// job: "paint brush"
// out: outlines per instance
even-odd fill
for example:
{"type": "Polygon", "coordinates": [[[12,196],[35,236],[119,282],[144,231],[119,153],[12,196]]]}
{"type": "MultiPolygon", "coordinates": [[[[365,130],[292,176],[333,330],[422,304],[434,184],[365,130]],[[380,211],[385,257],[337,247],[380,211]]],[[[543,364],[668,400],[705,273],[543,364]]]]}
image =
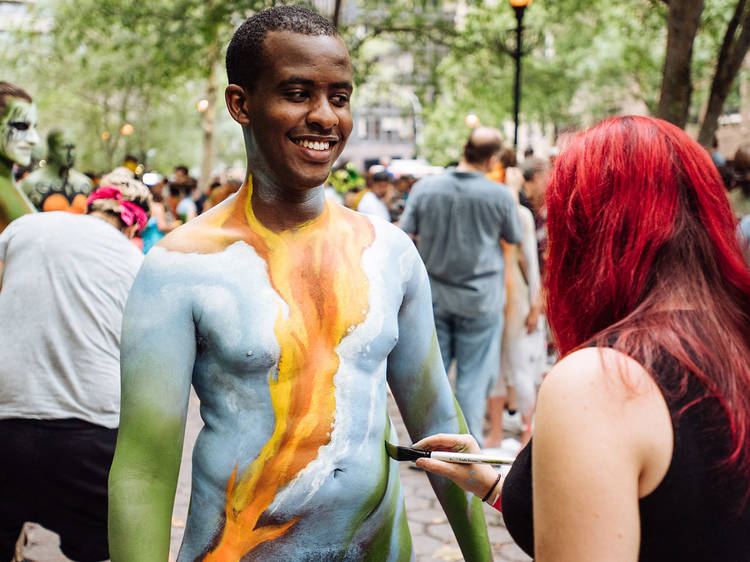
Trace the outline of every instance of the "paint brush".
{"type": "Polygon", "coordinates": [[[394,445],[385,440],[385,447],[388,455],[392,458],[398,461],[414,461],[420,458],[430,458],[447,462],[467,464],[477,463],[498,464],[512,464],[515,459],[511,457],[504,457],[493,455],[476,454],[442,451],[432,451],[420,450],[408,447],[394,445]]]}

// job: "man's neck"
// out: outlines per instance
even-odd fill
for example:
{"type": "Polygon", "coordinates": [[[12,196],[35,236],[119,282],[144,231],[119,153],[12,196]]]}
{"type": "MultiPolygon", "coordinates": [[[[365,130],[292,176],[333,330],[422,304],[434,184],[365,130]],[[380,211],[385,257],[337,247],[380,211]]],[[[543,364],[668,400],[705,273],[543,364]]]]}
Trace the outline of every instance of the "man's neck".
{"type": "Polygon", "coordinates": [[[252,196],[251,203],[254,216],[267,228],[276,232],[293,229],[320,216],[325,206],[325,195],[323,186],[307,189],[284,188],[264,183],[261,178],[254,177],[248,181],[252,181],[252,196]]]}
{"type": "Polygon", "coordinates": [[[62,179],[66,178],[70,169],[69,167],[66,167],[59,163],[55,162],[48,162],[47,168],[50,173],[62,179]]]}
{"type": "Polygon", "coordinates": [[[468,162],[464,159],[462,159],[456,168],[456,171],[461,172],[475,172],[484,174],[488,172],[485,165],[481,164],[477,164],[468,162]]]}
{"type": "Polygon", "coordinates": [[[13,161],[10,160],[0,155],[0,179],[5,179],[13,183],[13,161]]]}

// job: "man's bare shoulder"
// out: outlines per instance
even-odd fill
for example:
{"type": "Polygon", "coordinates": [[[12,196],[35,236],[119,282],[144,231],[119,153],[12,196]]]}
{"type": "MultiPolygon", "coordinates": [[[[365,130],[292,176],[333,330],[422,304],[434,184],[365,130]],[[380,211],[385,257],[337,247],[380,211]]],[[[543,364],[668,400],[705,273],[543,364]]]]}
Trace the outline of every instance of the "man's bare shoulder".
{"type": "Polygon", "coordinates": [[[236,195],[231,197],[168,234],[156,245],[166,250],[173,252],[207,254],[222,252],[232,244],[242,239],[241,233],[236,224],[237,220],[234,215],[236,200],[236,195]]]}

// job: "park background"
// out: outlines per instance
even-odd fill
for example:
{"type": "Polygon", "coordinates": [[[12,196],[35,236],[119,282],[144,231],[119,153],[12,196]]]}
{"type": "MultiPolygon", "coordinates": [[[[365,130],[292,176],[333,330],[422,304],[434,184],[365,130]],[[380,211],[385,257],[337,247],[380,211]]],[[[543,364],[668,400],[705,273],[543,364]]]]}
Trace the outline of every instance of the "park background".
{"type": "MultiPolygon", "coordinates": [[[[532,146],[540,156],[548,152],[563,132],[577,130],[610,115],[633,113],[659,116],[679,125],[708,147],[715,132],[722,152],[731,158],[738,144],[750,138],[750,94],[745,56],[750,45],[750,4],[744,0],[486,0],[482,1],[398,0],[318,0],[292,3],[307,5],[335,21],[351,52],[357,85],[353,102],[355,127],[344,157],[362,169],[382,158],[420,158],[439,166],[456,160],[470,127],[480,123],[500,127],[512,143],[517,13],[512,4],[523,4],[522,70],[518,151],[532,146]]],[[[99,173],[119,164],[125,154],[135,154],[145,167],[167,173],[184,162],[205,188],[210,177],[245,164],[241,132],[224,110],[224,51],[233,31],[246,17],[277,2],[254,0],[0,0],[0,45],[1,77],[27,89],[37,101],[41,133],[57,128],[70,131],[78,146],[77,169],[99,173]]],[[[43,161],[45,143],[40,143],[36,156],[43,161]]]]}

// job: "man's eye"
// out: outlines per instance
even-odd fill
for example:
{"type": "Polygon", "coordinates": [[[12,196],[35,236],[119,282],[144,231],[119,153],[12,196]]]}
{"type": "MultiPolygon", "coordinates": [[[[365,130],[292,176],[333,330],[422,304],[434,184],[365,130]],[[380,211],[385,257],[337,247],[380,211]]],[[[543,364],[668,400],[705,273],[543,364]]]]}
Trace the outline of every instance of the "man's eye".
{"type": "Polygon", "coordinates": [[[286,97],[292,101],[304,101],[307,97],[307,92],[302,90],[294,90],[286,92],[286,97]]]}
{"type": "Polygon", "coordinates": [[[335,105],[342,107],[348,104],[349,102],[349,97],[346,95],[335,95],[332,99],[332,103],[335,105]]]}
{"type": "Polygon", "coordinates": [[[28,123],[22,122],[11,122],[10,125],[13,128],[20,131],[24,131],[28,130],[30,125],[28,123]]]}

